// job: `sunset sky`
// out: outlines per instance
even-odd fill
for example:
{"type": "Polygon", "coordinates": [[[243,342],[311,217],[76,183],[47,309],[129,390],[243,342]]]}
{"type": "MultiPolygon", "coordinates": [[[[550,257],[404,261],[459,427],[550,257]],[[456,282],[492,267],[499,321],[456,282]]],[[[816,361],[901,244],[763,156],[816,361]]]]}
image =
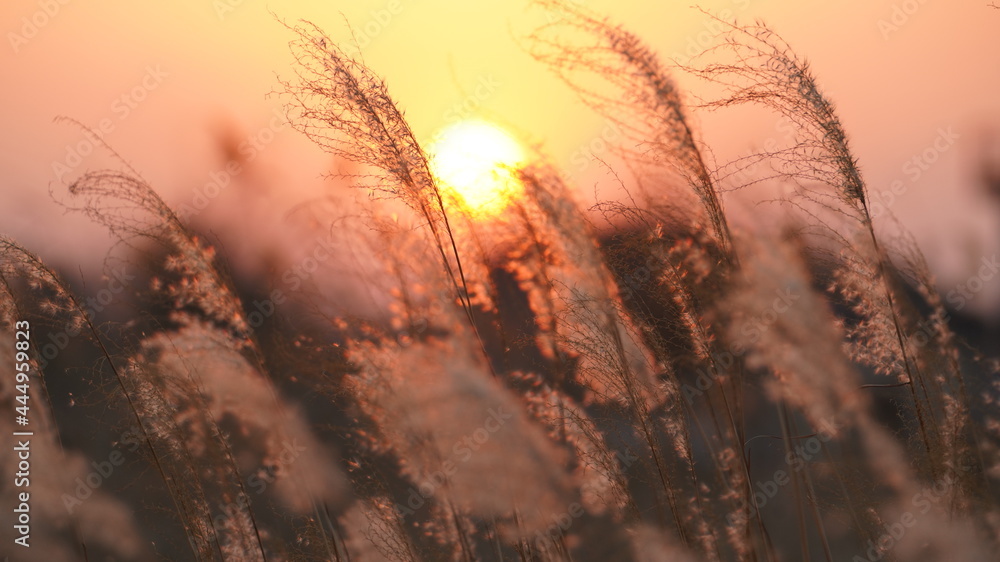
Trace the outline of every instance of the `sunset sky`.
{"type": "MultiPolygon", "coordinates": [[[[311,20],[335,38],[349,39],[349,21],[367,64],[384,77],[418,136],[428,140],[441,128],[467,118],[487,119],[505,128],[526,145],[540,145],[575,181],[585,202],[607,178],[604,170],[579,158],[604,132],[605,125],[523,48],[524,37],[545,19],[525,2],[468,2],[417,0],[333,2],[229,0],[157,4],[141,3],[9,0],[0,9],[4,44],[0,51],[3,85],[0,117],[5,133],[0,140],[0,228],[63,268],[101,261],[81,258],[78,247],[99,257],[108,247],[107,235],[78,215],[66,215],[49,194],[62,197],[65,181],[111,161],[90,155],[77,165],[71,152],[87,138],[76,126],[52,121],[62,115],[106,131],[105,140],[175,206],[190,204],[199,189],[238,155],[243,168],[197,218],[231,241],[234,255],[240,256],[240,240],[265,240],[279,251],[289,211],[335,185],[321,176],[335,171],[333,160],[277,118],[279,78],[291,78],[290,32],[277,21],[311,20]]],[[[745,21],[762,18],[811,63],[820,83],[836,103],[872,193],[888,191],[896,180],[904,183],[890,210],[915,234],[944,288],[965,278],[982,257],[1000,250],[1000,204],[983,194],[977,168],[991,141],[995,160],[1000,136],[1000,10],[988,9],[986,1],[848,0],[713,0],[700,3],[707,11],[745,21]],[[933,164],[911,161],[937,145],[933,164]]],[[[591,0],[583,4],[620,22],[648,42],[666,59],[708,45],[709,18],[683,2],[618,2],[591,0]]],[[[732,119],[698,112],[695,120],[719,163],[735,157],[782,133],[770,118],[732,119]]],[[[983,305],[1000,301],[994,294],[983,296],[983,305]]],[[[754,209],[734,200],[729,207],[754,209]]]]}

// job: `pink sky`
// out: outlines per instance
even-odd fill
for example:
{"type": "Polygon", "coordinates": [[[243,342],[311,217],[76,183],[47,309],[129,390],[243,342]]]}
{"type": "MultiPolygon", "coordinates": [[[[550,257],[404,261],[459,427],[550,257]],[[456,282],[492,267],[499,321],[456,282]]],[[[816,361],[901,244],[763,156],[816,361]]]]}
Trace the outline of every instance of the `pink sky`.
{"type": "MultiPolygon", "coordinates": [[[[427,137],[449,121],[468,115],[495,120],[529,141],[542,143],[589,195],[603,177],[598,166],[576,166],[574,157],[602,133],[602,121],[580,105],[569,91],[518,46],[518,38],[542,20],[522,2],[452,2],[428,0],[380,0],[348,3],[292,1],[268,4],[254,0],[175,4],[10,0],[0,7],[2,94],[0,117],[5,133],[0,140],[0,230],[27,244],[45,259],[72,269],[96,270],[110,239],[80,216],[65,215],[48,194],[64,191],[52,164],[75,164],[68,152],[85,138],[73,125],[52,123],[61,114],[95,127],[106,126],[106,140],[174,205],[188,204],[230,158],[219,147],[227,143],[245,158],[242,170],[198,218],[229,236],[226,248],[237,256],[268,245],[283,252],[288,211],[331,188],[319,176],[330,171],[331,160],[292,130],[273,121],[278,76],[290,76],[289,34],[268,10],[287,20],[310,19],[338,38],[348,37],[345,20],[352,22],[369,65],[384,76],[419,136],[427,137]],[[41,23],[33,33],[25,18],[41,23]]],[[[811,63],[823,87],[835,101],[873,194],[904,182],[890,208],[916,236],[939,275],[943,292],[972,273],[982,257],[1000,252],[999,205],[981,193],[975,168],[987,134],[1000,132],[1000,10],[988,9],[986,1],[894,0],[801,1],[715,0],[700,5],[725,17],[726,11],[745,21],[762,17],[811,63]],[[933,164],[913,161],[938,143],[933,164]]],[[[627,25],[667,58],[707,38],[707,17],[681,3],[591,1],[582,3],[627,25]]],[[[766,118],[734,122],[722,116],[698,115],[702,135],[722,162],[782,133],[766,118]]],[[[65,178],[109,163],[92,155],[73,167],[65,178]]],[[[982,307],[1000,302],[997,289],[982,294],[982,307]]]]}

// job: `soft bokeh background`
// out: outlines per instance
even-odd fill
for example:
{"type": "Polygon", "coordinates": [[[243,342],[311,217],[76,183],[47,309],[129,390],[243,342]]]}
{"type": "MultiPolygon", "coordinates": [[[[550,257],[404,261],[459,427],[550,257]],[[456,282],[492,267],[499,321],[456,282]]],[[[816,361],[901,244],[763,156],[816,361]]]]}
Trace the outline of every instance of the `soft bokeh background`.
{"type": "MultiPolygon", "coordinates": [[[[582,156],[602,150],[600,138],[605,126],[520,46],[525,34],[545,20],[525,2],[463,2],[439,0],[382,0],[345,2],[229,0],[165,3],[144,3],[8,0],[0,8],[2,100],[0,150],[0,228],[64,270],[95,276],[110,241],[104,231],[55,204],[70,179],[112,161],[91,154],[60,179],[54,169],[85,136],[77,126],[52,120],[63,115],[93,127],[111,123],[106,140],[174,206],[189,205],[231,158],[242,162],[242,171],[192,220],[217,235],[238,266],[252,272],[260,255],[295,253],[297,241],[287,233],[296,208],[335,189],[336,181],[323,178],[341,166],[288,127],[273,127],[279,77],[291,77],[290,34],[277,20],[309,19],[337,38],[350,38],[349,21],[367,63],[385,78],[419,136],[426,138],[455,118],[477,116],[497,121],[529,143],[539,143],[575,179],[584,202],[607,185],[607,171],[582,156]],[[146,81],[130,108],[123,100],[146,81]]],[[[906,186],[889,208],[921,243],[944,293],[973,274],[981,259],[1000,251],[1000,201],[988,195],[989,166],[1000,174],[1000,50],[997,43],[1000,15],[983,1],[952,2],[905,0],[706,0],[700,6],[721,16],[765,20],[807,59],[837,105],[873,194],[887,190],[898,179],[906,186]],[[919,177],[906,164],[933,145],[942,128],[958,136],[919,177]]],[[[684,2],[590,1],[584,3],[635,30],[667,59],[708,44],[709,18],[684,2]]],[[[702,134],[721,163],[783,134],[772,118],[698,114],[702,134]]],[[[1000,304],[1000,283],[993,283],[978,294],[975,309],[983,313],[1000,304]]],[[[739,202],[739,193],[728,204],[744,213],[771,212],[739,202]]]]}

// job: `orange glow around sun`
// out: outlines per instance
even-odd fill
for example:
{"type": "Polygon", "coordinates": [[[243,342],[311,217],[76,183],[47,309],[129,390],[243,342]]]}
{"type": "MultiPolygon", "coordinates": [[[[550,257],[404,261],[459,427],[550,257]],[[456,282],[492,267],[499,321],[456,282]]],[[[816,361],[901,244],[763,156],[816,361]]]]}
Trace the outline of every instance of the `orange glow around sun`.
{"type": "Polygon", "coordinates": [[[488,122],[477,120],[465,120],[449,126],[439,132],[430,147],[430,162],[431,170],[451,202],[459,205],[472,216],[479,218],[487,218],[503,211],[511,201],[521,195],[523,187],[516,176],[516,170],[525,164],[525,152],[515,138],[502,129],[488,122]]]}

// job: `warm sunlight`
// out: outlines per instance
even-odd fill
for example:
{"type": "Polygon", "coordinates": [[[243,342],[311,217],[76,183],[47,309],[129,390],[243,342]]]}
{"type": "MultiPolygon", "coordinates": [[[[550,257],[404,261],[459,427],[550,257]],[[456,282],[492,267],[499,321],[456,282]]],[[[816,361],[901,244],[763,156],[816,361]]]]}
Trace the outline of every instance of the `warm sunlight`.
{"type": "Polygon", "coordinates": [[[0,0],[0,124],[0,520],[0,562],[158,561],[549,562],[1000,561],[1000,79],[1000,0],[672,1],[626,0],[324,0],[161,2],[0,0]]]}
{"type": "Polygon", "coordinates": [[[448,126],[439,132],[430,147],[432,171],[448,194],[461,203],[473,215],[486,218],[502,211],[513,198],[518,196],[522,187],[515,177],[515,170],[524,164],[525,154],[518,142],[507,132],[488,122],[476,120],[467,120],[448,126]]]}

